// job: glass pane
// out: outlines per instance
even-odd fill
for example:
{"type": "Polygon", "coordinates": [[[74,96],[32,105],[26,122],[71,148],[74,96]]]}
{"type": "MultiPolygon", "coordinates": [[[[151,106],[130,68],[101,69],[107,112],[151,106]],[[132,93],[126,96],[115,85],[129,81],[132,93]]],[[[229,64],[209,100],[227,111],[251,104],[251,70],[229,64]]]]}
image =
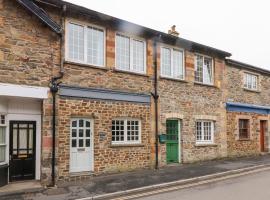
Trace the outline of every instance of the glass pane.
{"type": "Polygon", "coordinates": [[[33,129],[29,129],[29,148],[32,149],[33,147],[33,129]]]}
{"type": "Polygon", "coordinates": [[[167,76],[171,76],[171,53],[170,49],[166,48],[161,48],[161,71],[162,75],[167,76]]]}
{"type": "Polygon", "coordinates": [[[77,120],[73,121],[72,122],[72,127],[77,127],[77,120]]]}
{"type": "Polygon", "coordinates": [[[89,128],[90,126],[90,121],[86,121],[86,127],[89,128]]]}
{"type": "Polygon", "coordinates": [[[28,126],[28,124],[19,124],[19,128],[27,128],[28,126]]]}
{"type": "Polygon", "coordinates": [[[144,43],[142,41],[134,40],[133,41],[133,70],[139,72],[144,72],[144,43]]]}
{"type": "Polygon", "coordinates": [[[4,162],[5,160],[5,148],[7,147],[3,146],[0,146],[0,162],[4,162]]]}
{"type": "Polygon", "coordinates": [[[129,37],[128,37],[121,35],[117,34],[116,39],[116,68],[126,70],[130,70],[130,41],[129,37]]]}
{"type": "Polygon", "coordinates": [[[195,81],[199,82],[203,82],[203,56],[198,55],[196,56],[195,71],[195,81]]]}
{"type": "Polygon", "coordinates": [[[79,141],[79,147],[83,147],[83,143],[84,141],[85,140],[81,139],[79,141]]]}
{"type": "Polygon", "coordinates": [[[77,130],[76,129],[72,129],[72,137],[77,137],[77,130]]]}
{"type": "Polygon", "coordinates": [[[91,27],[88,27],[87,32],[87,62],[90,64],[102,66],[104,63],[104,34],[103,30],[91,27]]]}
{"type": "Polygon", "coordinates": [[[0,124],[5,124],[5,115],[0,115],[0,124]]]}
{"type": "Polygon", "coordinates": [[[184,78],[183,75],[183,52],[181,51],[174,50],[173,55],[173,77],[178,79],[182,79],[184,78]]]}
{"type": "Polygon", "coordinates": [[[208,84],[212,83],[212,59],[208,58],[204,58],[204,65],[203,74],[204,72],[203,77],[203,82],[208,84]]]}
{"type": "Polygon", "coordinates": [[[74,139],[72,141],[72,147],[76,147],[77,145],[77,141],[78,140],[74,139]]]}
{"type": "Polygon", "coordinates": [[[90,147],[90,139],[86,139],[86,147],[90,147]]]}
{"type": "Polygon", "coordinates": [[[84,127],[84,120],[79,120],[79,127],[84,127]]]}
{"type": "Polygon", "coordinates": [[[87,129],[86,132],[86,137],[90,137],[90,129],[87,129]]]}
{"type": "Polygon", "coordinates": [[[17,149],[17,129],[13,129],[13,149],[17,149]]]}
{"type": "Polygon", "coordinates": [[[84,27],[79,25],[73,24],[70,23],[68,27],[68,51],[69,49],[68,55],[70,59],[78,61],[84,61],[84,27]]]}
{"type": "Polygon", "coordinates": [[[79,131],[79,137],[84,137],[84,131],[85,130],[81,129],[79,131]]]}
{"type": "Polygon", "coordinates": [[[0,144],[5,144],[5,132],[6,128],[4,127],[0,127],[0,144]]]}
{"type": "Polygon", "coordinates": [[[29,128],[33,128],[33,124],[29,124],[29,128]]]}
{"type": "Polygon", "coordinates": [[[17,124],[13,124],[13,128],[17,128],[17,124]]]}
{"type": "Polygon", "coordinates": [[[20,129],[19,132],[19,148],[22,149],[27,149],[27,129],[20,129]]]}

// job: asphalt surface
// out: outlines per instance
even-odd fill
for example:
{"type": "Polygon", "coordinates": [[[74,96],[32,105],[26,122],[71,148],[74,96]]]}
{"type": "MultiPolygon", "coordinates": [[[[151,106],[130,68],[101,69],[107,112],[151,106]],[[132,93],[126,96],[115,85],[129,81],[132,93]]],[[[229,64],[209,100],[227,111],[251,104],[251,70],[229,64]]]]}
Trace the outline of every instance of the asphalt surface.
{"type": "Polygon", "coordinates": [[[140,187],[169,182],[191,178],[238,169],[266,164],[270,164],[270,155],[254,157],[211,161],[191,164],[167,166],[158,170],[141,170],[125,173],[121,173],[117,174],[94,177],[90,180],[83,182],[68,182],[58,185],[58,188],[54,189],[48,189],[41,192],[35,193],[20,194],[20,195],[15,194],[6,196],[0,196],[0,200],[14,200],[12,199],[21,200],[70,200],[98,195],[132,189],[140,187]]]}
{"type": "Polygon", "coordinates": [[[236,178],[229,179],[224,181],[207,184],[195,187],[188,189],[184,189],[167,193],[136,199],[139,200],[207,200],[211,199],[224,200],[270,200],[270,188],[269,190],[270,182],[270,171],[266,171],[252,174],[236,178]]]}

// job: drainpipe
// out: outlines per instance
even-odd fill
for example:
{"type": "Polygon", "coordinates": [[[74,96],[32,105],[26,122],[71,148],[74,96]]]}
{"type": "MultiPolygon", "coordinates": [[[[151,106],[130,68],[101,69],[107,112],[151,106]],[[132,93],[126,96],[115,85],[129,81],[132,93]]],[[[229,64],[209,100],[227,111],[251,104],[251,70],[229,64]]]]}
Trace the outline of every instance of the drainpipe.
{"type": "Polygon", "coordinates": [[[158,92],[158,82],[157,65],[157,42],[154,38],[153,50],[154,48],[153,60],[154,58],[154,93],[151,93],[154,99],[155,109],[155,169],[158,169],[159,167],[159,163],[158,156],[159,158],[158,150],[159,150],[158,146],[159,142],[158,135],[158,101],[159,97],[158,92]]]}
{"type": "MultiPolygon", "coordinates": [[[[60,36],[60,71],[60,75],[55,77],[52,77],[50,84],[50,90],[52,94],[53,102],[52,124],[52,156],[51,165],[52,169],[51,174],[51,183],[50,187],[54,187],[55,185],[55,162],[56,142],[56,95],[59,89],[59,84],[62,83],[58,81],[63,78],[64,74],[64,34],[62,29],[62,33],[60,36]]],[[[64,15],[66,11],[66,7],[65,4],[62,8],[61,13],[61,24],[63,28],[64,26],[64,15]]]]}

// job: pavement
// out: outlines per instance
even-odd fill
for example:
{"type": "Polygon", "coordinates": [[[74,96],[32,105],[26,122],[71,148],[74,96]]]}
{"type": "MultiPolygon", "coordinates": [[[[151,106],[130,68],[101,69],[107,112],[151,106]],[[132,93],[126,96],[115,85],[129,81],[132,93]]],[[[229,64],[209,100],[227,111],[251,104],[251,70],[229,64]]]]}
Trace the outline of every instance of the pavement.
{"type": "Polygon", "coordinates": [[[23,193],[5,194],[0,192],[0,199],[11,200],[15,199],[20,200],[70,200],[88,197],[88,199],[92,199],[94,197],[93,199],[102,199],[102,196],[106,197],[106,194],[117,193],[121,194],[123,191],[136,190],[136,188],[149,188],[155,185],[162,184],[168,184],[172,182],[193,179],[196,181],[198,177],[210,176],[216,174],[229,173],[235,170],[253,168],[260,166],[270,166],[270,155],[264,155],[262,156],[250,157],[230,159],[226,159],[181,165],[180,164],[163,167],[158,170],[139,170],[131,172],[94,177],[90,180],[82,182],[68,182],[57,186],[59,187],[52,189],[44,189],[43,191],[35,192],[28,191],[23,193]]]}
{"type": "Polygon", "coordinates": [[[178,199],[185,200],[207,200],[211,199],[224,200],[270,200],[270,192],[269,188],[270,182],[270,171],[264,171],[258,173],[247,175],[232,179],[229,179],[222,181],[209,184],[205,184],[198,186],[180,190],[172,191],[168,193],[164,193],[147,197],[138,198],[135,200],[180,200],[178,199]]]}

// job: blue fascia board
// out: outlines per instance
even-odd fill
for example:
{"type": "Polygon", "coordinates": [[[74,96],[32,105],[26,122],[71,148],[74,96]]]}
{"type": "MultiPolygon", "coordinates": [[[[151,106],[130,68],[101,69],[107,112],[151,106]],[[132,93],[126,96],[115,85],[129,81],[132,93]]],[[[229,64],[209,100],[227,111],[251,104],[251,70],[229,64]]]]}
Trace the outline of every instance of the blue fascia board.
{"type": "Polygon", "coordinates": [[[67,86],[61,85],[59,89],[59,94],[60,96],[73,97],[81,98],[96,99],[104,100],[121,101],[150,104],[151,100],[151,95],[134,93],[110,90],[106,89],[86,88],[70,86],[67,86]]]}
{"type": "Polygon", "coordinates": [[[270,114],[270,108],[269,106],[265,106],[250,104],[236,103],[232,102],[228,102],[227,101],[226,106],[227,111],[236,112],[241,112],[254,113],[267,115],[270,114]]]}

